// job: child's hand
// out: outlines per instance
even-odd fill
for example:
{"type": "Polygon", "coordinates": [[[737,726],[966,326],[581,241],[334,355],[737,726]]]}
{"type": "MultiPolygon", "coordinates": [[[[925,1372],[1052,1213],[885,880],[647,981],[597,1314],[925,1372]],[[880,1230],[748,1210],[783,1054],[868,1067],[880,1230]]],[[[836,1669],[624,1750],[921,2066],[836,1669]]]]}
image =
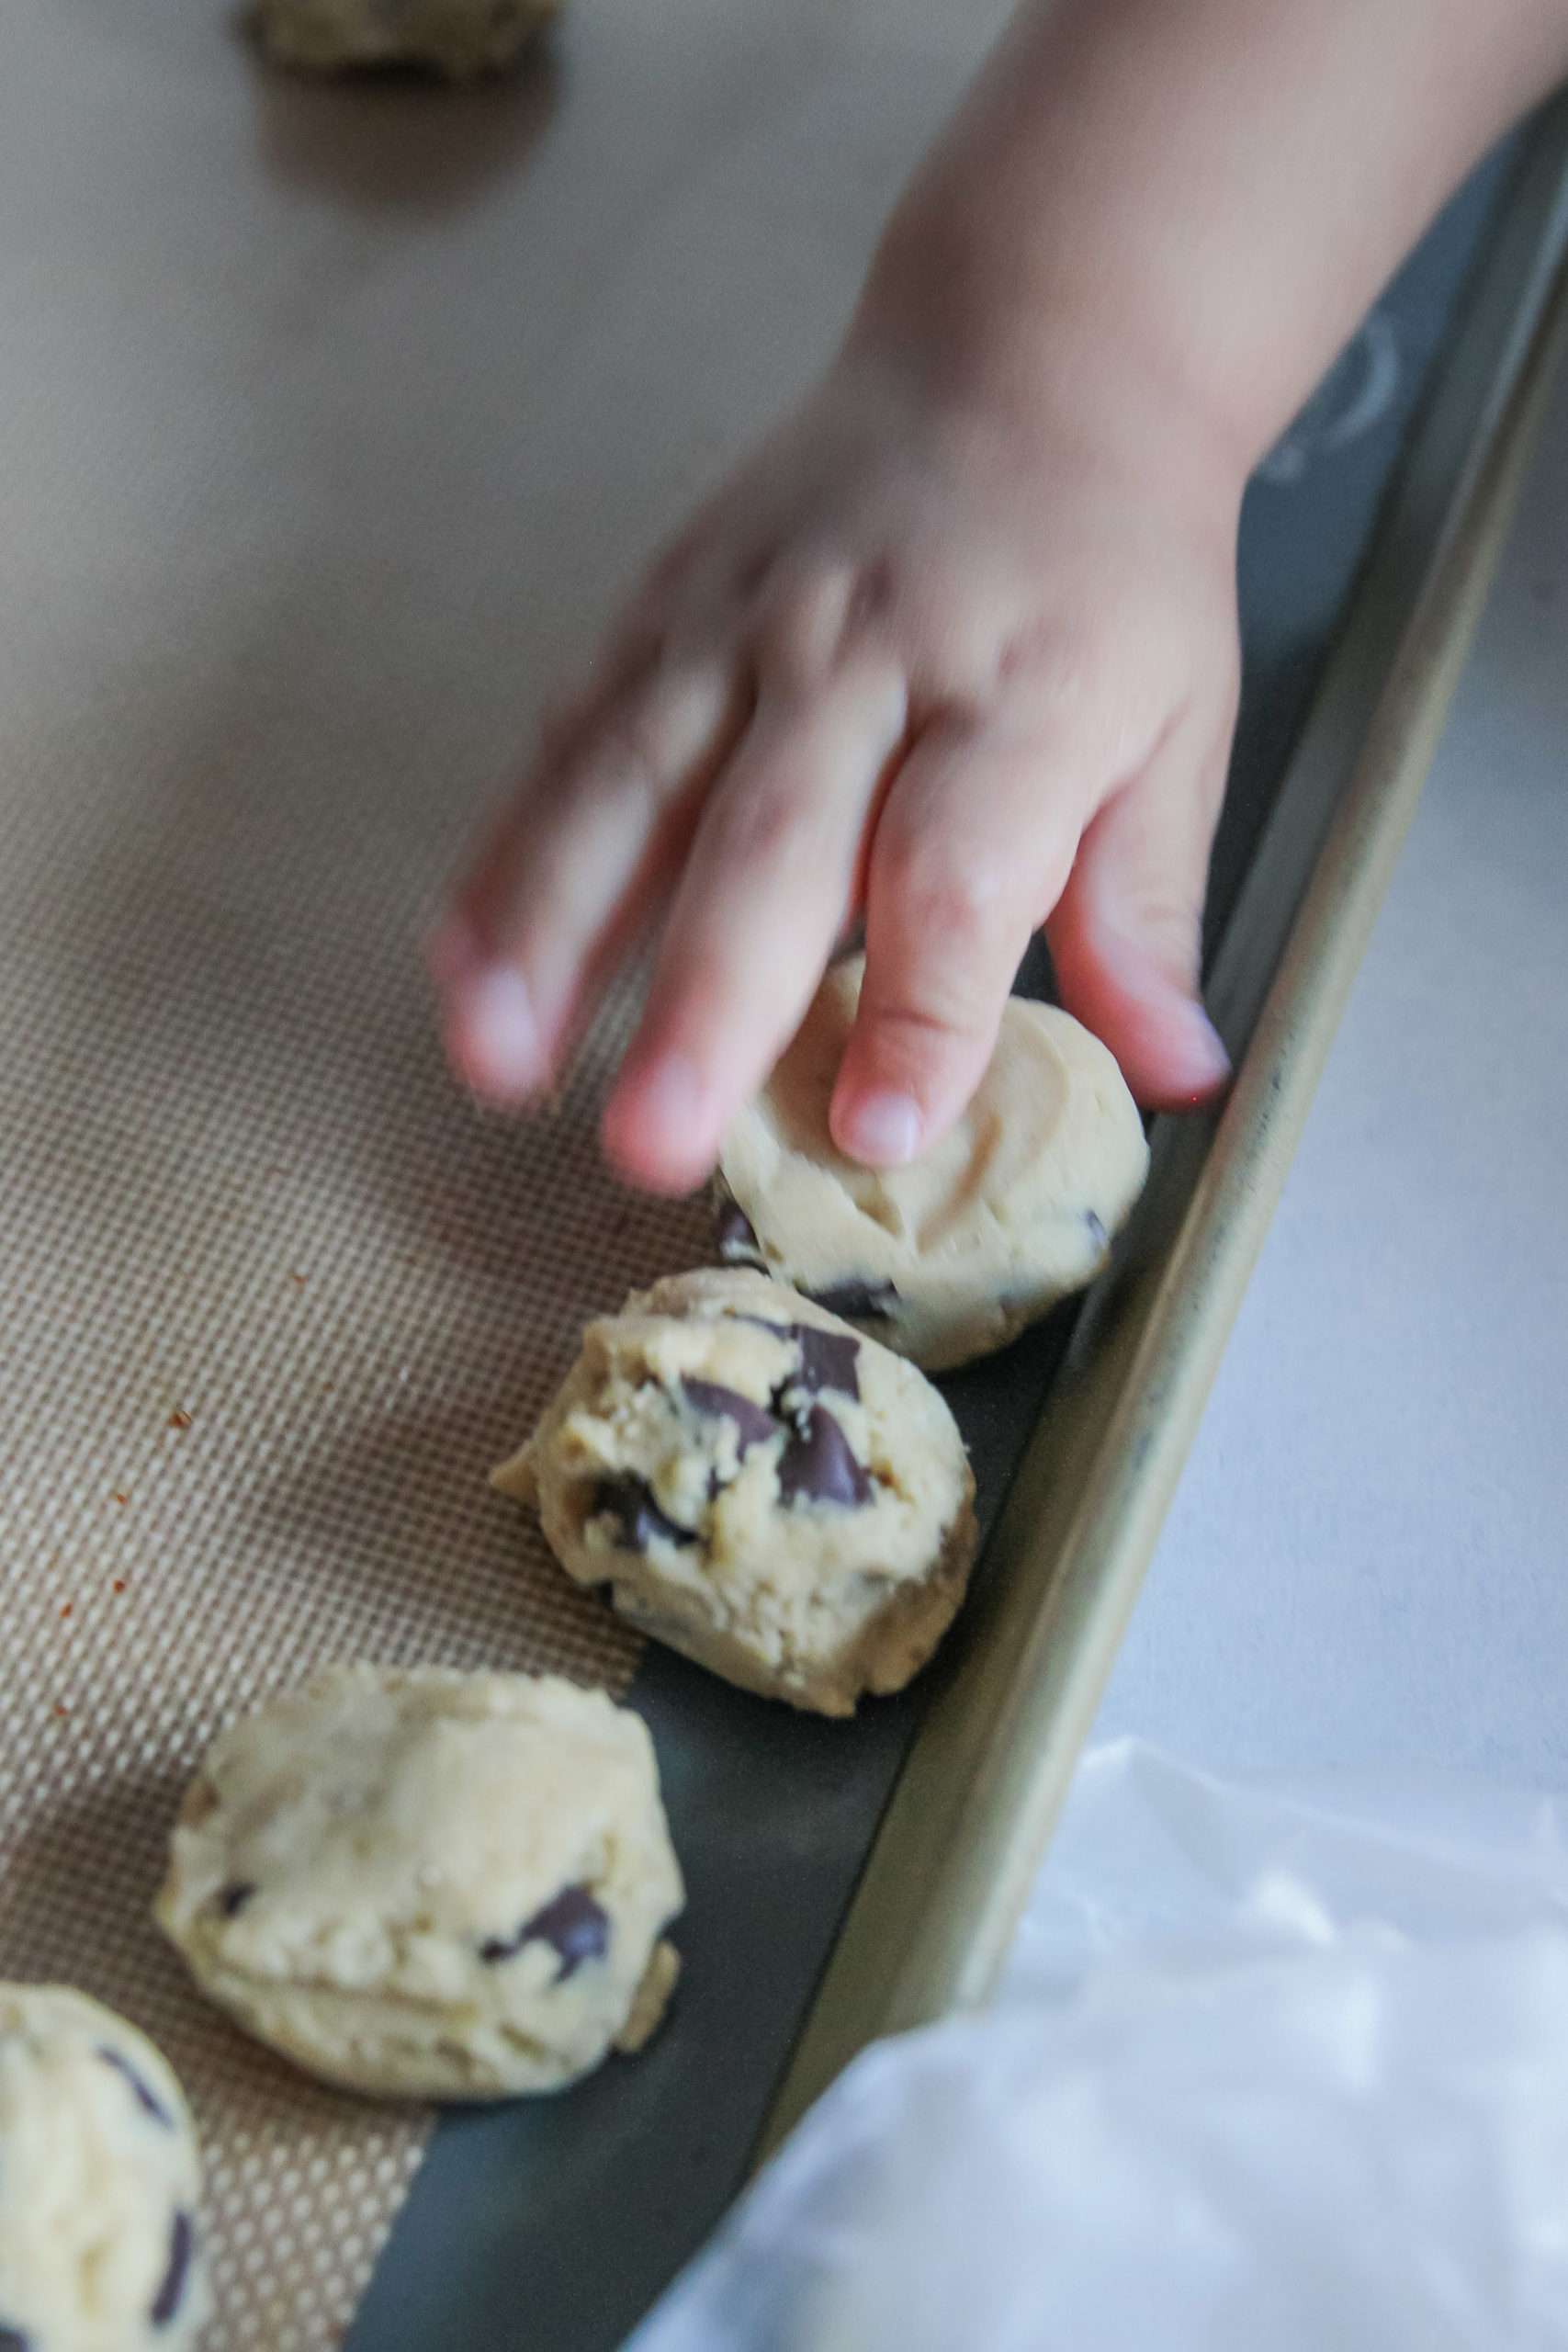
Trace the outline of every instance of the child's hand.
{"type": "Polygon", "coordinates": [[[1428,0],[1033,0],[894,216],[846,351],[823,386],[657,570],[589,697],[547,745],[434,948],[453,1059],[479,1091],[521,1103],[550,1082],[597,985],[640,923],[663,911],[664,939],[650,999],[604,1116],[605,1147],[626,1175],[655,1189],[686,1189],[708,1172],[728,1118],[789,1039],[839,933],[864,910],[867,978],[831,1112],[840,1146],[872,1163],[909,1158],[955,1117],[987,1062],[1004,995],[1032,929],[1047,920],[1064,998],[1112,1047],[1145,1102],[1191,1101],[1219,1083],[1224,1057],[1196,1001],[1197,924],[1237,690],[1233,544],[1242,481],[1461,169],[1568,66],[1568,0],[1520,0],[1500,11],[1428,0]]]}
{"type": "Polygon", "coordinates": [[[860,339],[817,394],[731,483],[651,576],[585,701],[552,732],[434,947],[454,1062],[480,1093],[520,1104],[548,1084],[615,956],[651,913],[665,919],[656,978],[604,1120],[609,1156],[636,1182],[685,1191],[708,1174],[727,1123],[791,1037],[839,936],[863,908],[868,958],[861,1010],[833,1100],[833,1134],[846,1152],[877,1164],[910,1158],[959,1114],[987,1061],[1004,999],[1030,935],[1047,917],[1065,1001],[1106,1039],[1145,1103],[1190,1102],[1219,1083],[1226,1064],[1196,997],[1200,912],[1236,700],[1234,529],[1239,488],[1141,417],[1135,433],[1011,415],[998,400],[923,392],[908,368],[860,339]]]}

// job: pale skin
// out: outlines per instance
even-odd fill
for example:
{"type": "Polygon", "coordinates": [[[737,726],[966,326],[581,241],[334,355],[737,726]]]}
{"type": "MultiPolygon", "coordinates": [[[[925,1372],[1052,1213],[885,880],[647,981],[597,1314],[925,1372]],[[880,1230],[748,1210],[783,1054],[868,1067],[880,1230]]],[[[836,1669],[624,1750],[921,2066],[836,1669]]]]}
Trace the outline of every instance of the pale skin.
{"type": "Polygon", "coordinates": [[[477,1093],[521,1108],[554,1086],[597,993],[630,942],[656,925],[660,943],[646,1007],[603,1114],[604,1150],[626,1179],[656,1192],[687,1192],[710,1173],[728,1122],[786,1045],[845,929],[864,919],[866,981],[830,1109],[838,1147],[873,1166],[913,1158],[958,1116],[984,1069],[1019,957],[1043,924],[1066,1004],[1107,1042],[1146,1106],[1201,1103],[1224,1084],[1227,1064],[1199,999],[1199,922],[1236,704],[1235,529],[1245,481],[1445,195],[1505,127],[1568,72],[1567,0],[1063,0],[1027,7],[887,226],[848,337],[818,386],[677,539],[635,596],[579,701],[547,729],[523,786],[477,857],[431,947],[451,1060],[477,1093]]]}

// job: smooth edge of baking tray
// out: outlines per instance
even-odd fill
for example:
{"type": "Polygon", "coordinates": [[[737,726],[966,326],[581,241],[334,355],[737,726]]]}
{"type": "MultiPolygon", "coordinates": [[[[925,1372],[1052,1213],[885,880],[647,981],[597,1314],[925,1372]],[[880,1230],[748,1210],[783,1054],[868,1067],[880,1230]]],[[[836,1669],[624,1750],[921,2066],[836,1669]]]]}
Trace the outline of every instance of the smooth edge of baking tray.
{"type": "Polygon", "coordinates": [[[1568,96],[1538,118],[1434,394],[1420,422],[1346,625],[1286,771],[1280,797],[1214,962],[1209,1002],[1226,1042],[1247,1044],[1231,1092],[1216,1119],[1158,1123],[1154,1175],[1122,1261],[1090,1301],[996,1528],[964,1652],[936,1688],[759,2140],[759,2162],[865,2042],[986,2000],[1001,1966],[1124,1630],[1424,781],[1482,609],[1568,323],[1562,265],[1568,227],[1568,96]]]}

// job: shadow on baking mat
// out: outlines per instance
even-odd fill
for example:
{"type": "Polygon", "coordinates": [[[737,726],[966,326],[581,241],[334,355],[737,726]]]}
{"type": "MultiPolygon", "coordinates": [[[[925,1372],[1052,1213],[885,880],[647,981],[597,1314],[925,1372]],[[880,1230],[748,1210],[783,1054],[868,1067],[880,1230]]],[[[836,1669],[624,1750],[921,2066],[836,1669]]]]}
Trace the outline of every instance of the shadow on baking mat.
{"type": "Polygon", "coordinates": [[[317,189],[367,211],[436,211],[461,206],[494,179],[525,164],[554,117],[562,72],[549,24],[536,28],[516,58],[503,68],[456,80],[414,62],[370,62],[326,71],[295,69],[270,53],[260,34],[257,10],[253,5],[233,18],[235,36],[252,54],[258,113],[260,158],[269,175],[307,190],[317,189]]]}

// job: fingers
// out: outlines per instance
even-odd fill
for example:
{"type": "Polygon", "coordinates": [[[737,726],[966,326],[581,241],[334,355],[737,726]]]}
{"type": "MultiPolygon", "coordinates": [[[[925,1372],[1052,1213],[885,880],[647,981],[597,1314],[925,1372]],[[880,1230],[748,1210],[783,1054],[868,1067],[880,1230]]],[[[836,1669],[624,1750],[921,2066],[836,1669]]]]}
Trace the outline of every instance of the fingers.
{"type": "Polygon", "coordinates": [[[736,733],[739,712],[732,666],[715,659],[664,667],[653,664],[601,697],[547,747],[457,895],[453,911],[430,947],[430,964],[443,998],[447,1052],[473,1090],[500,1103],[521,1104],[548,1084],[612,944],[666,885],[700,796],[736,733]]]}
{"type": "Polygon", "coordinates": [[[1193,1108],[1218,1091],[1229,1077],[1229,1059],[1202,1007],[1199,992],[1202,912],[1210,852],[1223,792],[1231,730],[1228,714],[1222,734],[1195,757],[1190,739],[1179,729],[1146,767],[1102,807],[1089,826],[1048,933],[1062,1000],[1114,1052],[1135,1098],[1148,1109],[1193,1108]]]}
{"type": "Polygon", "coordinates": [[[804,1015],[852,900],[860,842],[873,797],[903,738],[907,709],[906,684],[896,667],[868,657],[848,662],[810,691],[770,690],[706,804],[672,905],[647,1010],[604,1116],[604,1140],[608,1156],[629,1180],[657,1191],[689,1191],[710,1171],[730,1116],[765,1075],[804,1015]]]}
{"type": "Polygon", "coordinates": [[[829,1126],[840,1149],[871,1165],[899,1165],[936,1141],[959,1114],[976,1086],[993,1050],[1001,1012],[1027,942],[1066,880],[1089,803],[1085,773],[1064,740],[1055,744],[1037,729],[935,724],[921,736],[887,796],[871,847],[866,920],[866,966],[858,1012],[832,1099],[829,1126]]]}

